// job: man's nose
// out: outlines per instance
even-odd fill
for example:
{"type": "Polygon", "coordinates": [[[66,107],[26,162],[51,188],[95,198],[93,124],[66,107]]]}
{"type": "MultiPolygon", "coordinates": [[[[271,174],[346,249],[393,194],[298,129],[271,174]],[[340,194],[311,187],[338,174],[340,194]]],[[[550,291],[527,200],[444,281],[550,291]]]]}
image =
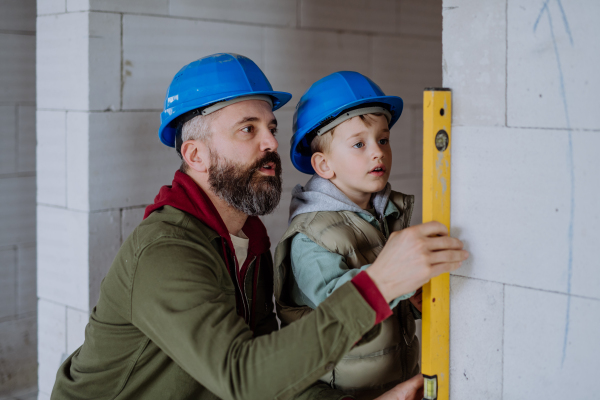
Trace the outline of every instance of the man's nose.
{"type": "Polygon", "coordinates": [[[272,134],[270,129],[266,129],[261,135],[261,151],[267,152],[272,151],[276,151],[278,148],[278,142],[274,135],[272,134]]]}

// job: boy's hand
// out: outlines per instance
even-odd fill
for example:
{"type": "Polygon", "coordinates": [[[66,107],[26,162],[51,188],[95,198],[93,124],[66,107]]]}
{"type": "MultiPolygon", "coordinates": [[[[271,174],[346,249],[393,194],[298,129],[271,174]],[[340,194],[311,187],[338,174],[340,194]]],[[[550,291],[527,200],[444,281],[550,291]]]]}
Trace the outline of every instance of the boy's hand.
{"type": "Polygon", "coordinates": [[[458,239],[449,237],[447,228],[441,223],[434,221],[411,227],[391,234],[388,241],[375,261],[366,271],[377,286],[385,299],[388,303],[397,297],[415,290],[420,287],[434,277],[446,272],[456,270],[469,255],[467,251],[463,250],[463,243],[458,239]]]}
{"type": "Polygon", "coordinates": [[[406,381],[399,384],[392,389],[375,399],[376,400],[419,400],[423,399],[423,386],[424,382],[423,377],[420,373],[412,378],[406,381]]]}
{"type": "Polygon", "coordinates": [[[420,312],[422,312],[422,287],[418,289],[417,289],[416,293],[411,297],[410,296],[409,300],[414,307],[420,312]]]}

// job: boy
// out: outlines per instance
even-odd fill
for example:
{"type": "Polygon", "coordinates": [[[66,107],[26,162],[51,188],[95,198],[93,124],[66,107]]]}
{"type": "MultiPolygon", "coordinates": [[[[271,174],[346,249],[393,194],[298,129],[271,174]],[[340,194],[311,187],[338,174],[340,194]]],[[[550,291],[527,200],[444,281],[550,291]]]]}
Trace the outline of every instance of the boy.
{"type": "MultiPolygon", "coordinates": [[[[313,310],[334,291],[373,263],[391,232],[406,228],[410,222],[414,197],[391,191],[388,181],[391,169],[392,155],[389,143],[390,129],[399,118],[403,105],[402,98],[385,95],[372,80],[356,72],[342,71],[330,75],[314,83],[302,97],[296,108],[291,151],[292,162],[301,172],[314,174],[305,187],[297,186],[293,189],[290,210],[290,225],[277,247],[275,255],[275,292],[278,314],[283,324],[289,324],[313,310]]],[[[415,318],[420,318],[420,295],[413,292],[404,295],[389,303],[395,314],[376,326],[362,338],[332,371],[320,379],[359,399],[373,399],[397,384],[419,373],[419,344],[415,334],[415,318]]]]}

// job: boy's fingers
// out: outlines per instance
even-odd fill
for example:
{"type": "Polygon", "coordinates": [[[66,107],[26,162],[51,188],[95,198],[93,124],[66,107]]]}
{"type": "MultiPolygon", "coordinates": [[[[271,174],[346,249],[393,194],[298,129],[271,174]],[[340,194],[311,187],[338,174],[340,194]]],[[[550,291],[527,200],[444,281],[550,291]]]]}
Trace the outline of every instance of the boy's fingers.
{"type": "Polygon", "coordinates": [[[448,236],[448,230],[446,226],[436,221],[431,221],[426,223],[416,226],[419,230],[422,235],[427,236],[448,236]]]}
{"type": "Polygon", "coordinates": [[[426,239],[427,248],[431,251],[446,250],[446,249],[450,250],[454,249],[459,250],[463,248],[463,242],[456,238],[451,237],[447,236],[441,236],[439,237],[432,237],[426,239]]]}

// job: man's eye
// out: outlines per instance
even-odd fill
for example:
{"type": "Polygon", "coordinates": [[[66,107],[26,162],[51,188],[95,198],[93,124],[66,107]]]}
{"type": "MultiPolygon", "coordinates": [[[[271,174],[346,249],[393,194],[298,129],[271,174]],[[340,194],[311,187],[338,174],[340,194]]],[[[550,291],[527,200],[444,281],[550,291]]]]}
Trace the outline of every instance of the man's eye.
{"type": "Polygon", "coordinates": [[[278,133],[278,129],[276,128],[272,128],[271,131],[272,135],[274,136],[278,133]]]}
{"type": "Polygon", "coordinates": [[[248,126],[241,129],[244,132],[248,133],[252,133],[253,131],[253,126],[248,126]]]}
{"type": "Polygon", "coordinates": [[[383,145],[387,145],[389,143],[389,139],[381,139],[379,142],[379,144],[383,145]]]}
{"type": "Polygon", "coordinates": [[[358,148],[359,149],[363,147],[365,145],[361,142],[356,143],[353,147],[356,148],[358,148]]]}

